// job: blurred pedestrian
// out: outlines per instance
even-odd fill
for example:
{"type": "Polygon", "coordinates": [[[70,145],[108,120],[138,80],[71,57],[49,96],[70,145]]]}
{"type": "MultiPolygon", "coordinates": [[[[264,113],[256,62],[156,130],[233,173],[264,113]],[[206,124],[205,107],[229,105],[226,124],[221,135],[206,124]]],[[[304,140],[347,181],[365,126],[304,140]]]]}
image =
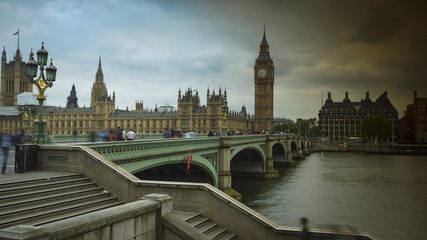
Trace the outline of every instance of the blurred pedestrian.
{"type": "Polygon", "coordinates": [[[308,240],[308,227],[307,229],[308,222],[308,218],[304,217],[303,216],[300,220],[301,226],[302,224],[301,236],[301,240],[308,240]]]}
{"type": "Polygon", "coordinates": [[[12,145],[12,138],[10,135],[9,129],[4,129],[4,132],[2,136],[1,137],[1,146],[3,153],[3,159],[2,170],[2,174],[6,174],[6,168],[8,160],[9,152],[9,150],[12,145]]]}
{"type": "Polygon", "coordinates": [[[169,128],[165,128],[164,132],[163,133],[164,138],[171,138],[171,134],[168,129],[169,128]]]}
{"type": "Polygon", "coordinates": [[[74,130],[73,133],[73,138],[75,142],[77,138],[77,130],[74,130]]]}
{"type": "Polygon", "coordinates": [[[122,141],[123,139],[123,133],[121,129],[120,128],[119,126],[116,131],[116,133],[115,140],[118,141],[122,141]]]}

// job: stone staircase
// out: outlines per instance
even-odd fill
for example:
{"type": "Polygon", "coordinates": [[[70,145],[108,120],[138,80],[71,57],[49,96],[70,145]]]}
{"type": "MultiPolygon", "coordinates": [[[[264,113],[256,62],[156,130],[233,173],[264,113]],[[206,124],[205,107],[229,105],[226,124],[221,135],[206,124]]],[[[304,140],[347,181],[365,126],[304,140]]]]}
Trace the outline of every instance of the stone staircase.
{"type": "Polygon", "coordinates": [[[236,240],[239,238],[232,233],[227,231],[227,229],[221,227],[219,224],[212,221],[209,218],[203,217],[201,213],[190,212],[178,211],[173,212],[181,219],[207,236],[211,239],[220,240],[236,240]]]}
{"type": "Polygon", "coordinates": [[[123,204],[103,189],[82,174],[71,174],[62,176],[19,181],[4,183],[0,183],[0,228],[23,224],[36,226],[92,212],[118,205],[123,204]]]}

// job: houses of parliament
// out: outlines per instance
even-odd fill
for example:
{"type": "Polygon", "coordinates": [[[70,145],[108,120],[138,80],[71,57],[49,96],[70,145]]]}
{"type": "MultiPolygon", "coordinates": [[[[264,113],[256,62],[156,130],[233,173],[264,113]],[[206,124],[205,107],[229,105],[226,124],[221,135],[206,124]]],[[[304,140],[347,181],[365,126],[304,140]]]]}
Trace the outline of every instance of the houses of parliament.
{"type": "MultiPolygon", "coordinates": [[[[188,89],[183,91],[179,89],[177,99],[177,111],[171,106],[162,106],[149,110],[145,108],[142,101],[135,101],[135,110],[119,109],[115,107],[115,92],[109,95],[104,79],[101,62],[100,57],[91,92],[90,107],[79,107],[75,84],[73,84],[65,107],[49,106],[44,106],[44,115],[47,121],[47,127],[49,134],[71,134],[75,131],[80,134],[86,134],[93,131],[110,130],[115,129],[119,126],[127,130],[132,129],[143,134],[152,133],[161,133],[166,129],[175,129],[184,132],[193,131],[203,134],[208,133],[211,129],[218,130],[223,126],[224,120],[223,105],[227,103],[227,91],[220,88],[217,92],[208,88],[206,94],[206,105],[201,105],[199,92],[188,89]]],[[[13,60],[7,63],[5,47],[2,52],[1,73],[0,112],[0,127],[12,129],[12,133],[22,132],[26,123],[28,127],[28,133],[32,133],[34,128],[34,122],[37,112],[37,102],[18,100],[24,98],[17,96],[32,95],[33,88],[26,74],[26,64],[22,61],[22,57],[18,46],[13,60]],[[25,105],[29,106],[30,112],[23,112],[25,105]]],[[[264,33],[260,46],[260,50],[254,66],[255,100],[255,115],[249,114],[244,105],[239,111],[229,110],[226,114],[228,129],[243,131],[266,130],[273,127],[273,101],[274,65],[270,55],[264,28],[264,33]]]]}

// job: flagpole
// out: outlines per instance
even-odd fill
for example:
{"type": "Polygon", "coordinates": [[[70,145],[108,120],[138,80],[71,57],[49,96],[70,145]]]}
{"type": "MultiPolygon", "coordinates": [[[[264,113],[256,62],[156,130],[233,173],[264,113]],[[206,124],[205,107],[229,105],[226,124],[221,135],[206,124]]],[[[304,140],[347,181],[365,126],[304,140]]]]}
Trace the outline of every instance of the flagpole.
{"type": "Polygon", "coordinates": [[[19,50],[19,46],[20,32],[20,28],[18,28],[18,48],[19,50]]]}

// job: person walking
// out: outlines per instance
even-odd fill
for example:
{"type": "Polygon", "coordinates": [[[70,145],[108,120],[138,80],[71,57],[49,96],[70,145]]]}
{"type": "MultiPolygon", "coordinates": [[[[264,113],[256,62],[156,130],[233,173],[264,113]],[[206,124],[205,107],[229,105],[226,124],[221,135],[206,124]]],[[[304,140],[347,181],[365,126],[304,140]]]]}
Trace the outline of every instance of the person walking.
{"type": "Polygon", "coordinates": [[[301,226],[302,224],[301,236],[301,240],[308,240],[308,227],[307,229],[308,222],[308,218],[304,217],[303,216],[300,220],[301,226]]]}
{"type": "Polygon", "coordinates": [[[121,141],[125,138],[123,138],[123,133],[121,129],[120,128],[119,126],[116,131],[116,139],[115,137],[116,141],[121,141]]]}
{"type": "Polygon", "coordinates": [[[171,134],[168,129],[169,128],[165,128],[165,131],[163,133],[164,138],[171,138],[171,134]]]}
{"type": "Polygon", "coordinates": [[[129,130],[126,135],[128,141],[129,140],[135,140],[136,134],[131,128],[130,132],[129,130]]]}
{"type": "Polygon", "coordinates": [[[9,129],[4,129],[4,133],[1,137],[1,146],[3,153],[3,159],[2,170],[2,174],[6,174],[6,170],[8,159],[9,154],[9,150],[12,145],[12,138],[9,133],[9,129]]]}

